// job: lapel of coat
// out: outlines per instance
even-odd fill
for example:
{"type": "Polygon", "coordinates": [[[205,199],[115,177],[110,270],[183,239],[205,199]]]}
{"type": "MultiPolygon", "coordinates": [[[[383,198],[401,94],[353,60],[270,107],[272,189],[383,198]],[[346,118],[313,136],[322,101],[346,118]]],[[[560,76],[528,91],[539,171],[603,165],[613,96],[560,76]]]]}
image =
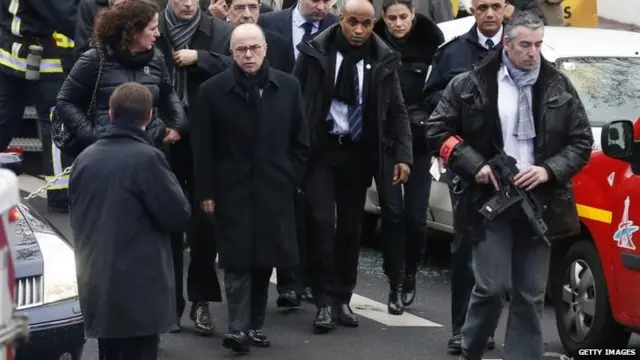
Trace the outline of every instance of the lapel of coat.
{"type": "Polygon", "coordinates": [[[278,33],[285,37],[288,41],[289,46],[287,47],[289,55],[291,61],[295,62],[294,49],[293,45],[292,22],[292,15],[294,7],[292,7],[285,10],[282,10],[281,21],[278,27],[278,33]]]}

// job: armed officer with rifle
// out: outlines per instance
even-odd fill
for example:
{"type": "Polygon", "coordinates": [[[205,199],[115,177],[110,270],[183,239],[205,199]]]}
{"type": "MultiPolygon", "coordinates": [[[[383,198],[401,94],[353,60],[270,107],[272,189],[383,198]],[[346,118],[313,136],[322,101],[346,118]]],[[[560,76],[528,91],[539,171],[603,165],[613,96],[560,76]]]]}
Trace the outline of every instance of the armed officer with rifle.
{"type": "Polygon", "coordinates": [[[539,17],[529,12],[517,12],[505,27],[502,50],[491,53],[470,71],[456,76],[447,86],[440,101],[427,124],[428,143],[433,154],[442,158],[450,169],[462,178],[453,191],[458,198],[454,211],[454,222],[474,237],[473,260],[475,283],[462,333],[462,360],[480,360],[499,319],[504,293],[511,293],[510,313],[506,333],[505,360],[543,360],[543,350],[541,320],[551,251],[547,239],[552,242],[560,238],[577,234],[580,227],[570,179],[586,165],[590,155],[593,137],[583,105],[570,81],[540,55],[545,27],[539,17]]]}

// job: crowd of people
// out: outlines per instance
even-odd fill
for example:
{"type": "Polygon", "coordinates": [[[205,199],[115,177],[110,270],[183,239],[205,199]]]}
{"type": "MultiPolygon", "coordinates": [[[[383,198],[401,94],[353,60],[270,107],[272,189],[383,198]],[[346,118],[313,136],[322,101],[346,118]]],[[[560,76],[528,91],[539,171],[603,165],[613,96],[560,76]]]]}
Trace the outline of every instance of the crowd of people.
{"type": "Polygon", "coordinates": [[[432,178],[428,168],[437,160],[448,170],[456,234],[452,246],[452,334],[448,349],[467,360],[478,360],[495,345],[493,335],[506,293],[511,300],[506,359],[542,360],[543,344],[540,324],[550,252],[519,212],[484,222],[477,209],[501,188],[489,162],[502,149],[518,163],[517,186],[537,194],[545,205],[550,239],[572,235],[579,227],[569,179],[587,163],[593,140],[582,104],[571,83],[544,60],[540,53],[546,19],[538,1],[473,0],[458,12],[476,17],[469,32],[446,43],[432,11],[421,12],[412,0],[384,0],[379,5],[366,0],[346,0],[336,12],[332,0],[300,0],[279,11],[256,0],[168,0],[158,3],[145,0],[81,0],[74,34],[77,59],[60,86],[51,117],[50,136],[69,164],[73,160],[68,196],[77,263],[80,298],[87,336],[99,339],[101,359],[157,359],[159,333],[180,331],[188,300],[191,320],[199,333],[211,336],[216,325],[208,304],[223,301],[214,259],[223,270],[228,322],[222,345],[240,354],[271,343],[264,330],[270,273],[277,268],[278,308],[293,309],[307,301],[317,305],[312,331],[325,334],[339,326],[356,327],[360,324],[349,303],[357,283],[361,224],[367,189],[375,179],[381,204],[384,271],[389,283],[388,313],[400,316],[417,296],[416,276],[425,252],[427,210],[432,178]],[[184,299],[184,248],[191,248],[184,299]]]}

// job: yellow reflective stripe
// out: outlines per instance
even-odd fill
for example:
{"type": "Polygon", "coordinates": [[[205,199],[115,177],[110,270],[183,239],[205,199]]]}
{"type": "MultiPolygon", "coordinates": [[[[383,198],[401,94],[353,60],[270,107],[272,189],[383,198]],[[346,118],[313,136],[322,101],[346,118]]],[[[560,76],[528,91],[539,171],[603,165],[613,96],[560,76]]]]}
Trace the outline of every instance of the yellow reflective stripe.
{"type": "Polygon", "coordinates": [[[9,13],[13,15],[13,18],[11,24],[11,33],[16,36],[21,36],[20,31],[21,24],[21,20],[17,15],[19,8],[19,0],[11,0],[8,11],[9,11],[9,13]]]}
{"type": "Polygon", "coordinates": [[[45,176],[45,181],[50,182],[48,181],[53,181],[47,189],[48,190],[61,190],[68,189],[69,185],[69,177],[70,176],[66,175],[58,179],[55,179],[55,176],[45,176]]]}
{"type": "Polygon", "coordinates": [[[60,48],[73,48],[76,46],[75,45],[74,41],[70,39],[66,36],[60,33],[54,31],[53,36],[53,37],[56,41],[56,46],[60,48]]]}
{"type": "Polygon", "coordinates": [[[22,47],[22,44],[20,43],[14,42],[12,45],[11,50],[11,54],[16,57],[20,56],[19,55],[19,53],[22,47]]]}
{"type": "Polygon", "coordinates": [[[600,222],[604,223],[611,224],[612,220],[612,212],[605,210],[587,206],[585,205],[577,204],[577,210],[579,217],[600,222]]]}
{"type": "MultiPolygon", "coordinates": [[[[18,57],[13,55],[9,52],[3,49],[0,49],[0,65],[2,65],[17,71],[26,72],[26,59],[18,57]]],[[[42,59],[40,67],[40,73],[63,73],[62,65],[60,59],[42,59]]]]}

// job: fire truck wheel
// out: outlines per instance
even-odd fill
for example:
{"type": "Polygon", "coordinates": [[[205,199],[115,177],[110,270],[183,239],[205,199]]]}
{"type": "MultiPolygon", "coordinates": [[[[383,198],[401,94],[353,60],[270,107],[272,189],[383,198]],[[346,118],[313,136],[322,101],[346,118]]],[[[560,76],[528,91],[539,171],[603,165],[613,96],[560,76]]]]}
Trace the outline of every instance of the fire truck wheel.
{"type": "Polygon", "coordinates": [[[601,264],[597,251],[593,244],[587,240],[581,240],[572,245],[565,255],[553,281],[552,296],[556,317],[556,324],[560,339],[568,356],[576,358],[579,349],[626,348],[631,334],[614,320],[611,310],[606,283],[601,264]]]}

